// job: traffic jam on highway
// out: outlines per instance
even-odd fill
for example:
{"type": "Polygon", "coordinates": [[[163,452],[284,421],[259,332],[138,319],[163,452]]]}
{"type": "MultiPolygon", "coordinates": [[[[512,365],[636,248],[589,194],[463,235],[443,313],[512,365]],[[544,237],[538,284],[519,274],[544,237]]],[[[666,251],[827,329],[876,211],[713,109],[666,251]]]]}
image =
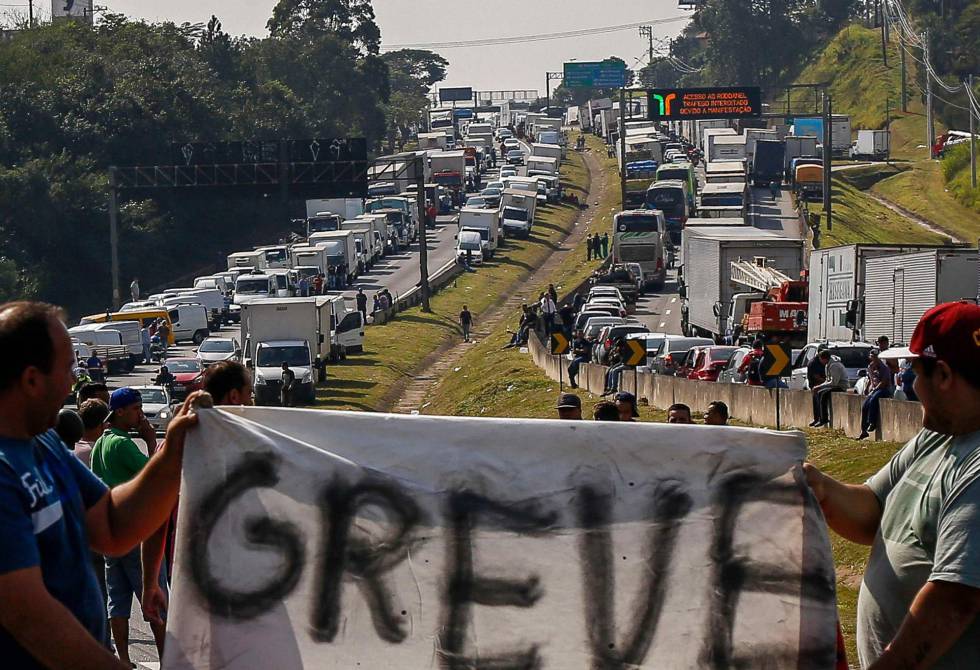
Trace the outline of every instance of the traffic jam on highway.
{"type": "Polygon", "coordinates": [[[528,239],[539,211],[562,198],[560,166],[568,141],[560,119],[525,111],[502,124],[498,115],[487,122],[432,110],[428,132],[418,133],[419,150],[378,158],[368,173],[368,198],[307,199],[307,216],[288,241],[228,253],[226,269],[144,296],[136,280],[130,285],[131,301],[114,310],[87,316],[69,330],[78,363],[78,388],[92,379],[133,386],[155,401],[146,416],[162,432],[173,412],[168,408],[201,387],[206,366],[224,359],[242,362],[252,371],[256,404],[312,405],[330,364],[341,364],[350,353],[362,352],[365,329],[376,313],[388,311],[420,289],[420,239],[426,237],[428,266],[439,272],[458,264],[469,272],[492,260],[507,238],[528,239]],[[424,206],[419,208],[418,179],[405,166],[424,166],[424,206]],[[283,391],[283,379],[289,379],[288,397],[283,391]]]}
{"type": "MultiPolygon", "coordinates": [[[[908,342],[917,321],[929,307],[976,293],[977,250],[895,245],[854,245],[814,249],[805,263],[804,227],[796,208],[823,196],[823,119],[799,118],[794,125],[771,125],[761,119],[653,121],[640,103],[626,116],[625,137],[621,137],[618,102],[597,99],[569,112],[583,131],[602,137],[624,173],[625,210],[614,215],[608,231],[609,249],[590,246],[589,255],[608,259],[586,288],[562,302],[537,308],[522,324],[539,330],[544,337],[560,331],[563,341],[551,346],[566,354],[568,378],[574,388],[581,363],[608,365],[604,396],[617,392],[624,368],[709,382],[854,393],[869,397],[875,389],[870,378],[882,349],[908,342]],[[916,309],[893,310],[898,303],[916,305],[916,309]],[[902,286],[892,280],[900,272],[902,286]]],[[[913,399],[911,360],[890,361],[887,375],[890,398],[913,399]]],[[[857,147],[874,144],[862,131],[853,146],[848,117],[833,117],[834,155],[853,156],[857,147]]],[[[814,416],[814,425],[827,425],[826,417],[814,416]]],[[[876,427],[871,419],[863,433],[876,427]]]]}

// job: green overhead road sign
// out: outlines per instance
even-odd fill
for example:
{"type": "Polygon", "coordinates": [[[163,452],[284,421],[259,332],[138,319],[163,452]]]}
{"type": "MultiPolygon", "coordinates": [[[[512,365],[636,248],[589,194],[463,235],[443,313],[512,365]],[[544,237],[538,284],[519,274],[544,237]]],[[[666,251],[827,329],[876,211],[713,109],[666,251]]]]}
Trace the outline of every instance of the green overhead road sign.
{"type": "Polygon", "coordinates": [[[569,62],[564,64],[563,80],[564,86],[571,88],[582,88],[586,87],[603,88],[621,88],[626,86],[626,68],[625,63],[618,61],[604,61],[600,62],[569,62]]]}

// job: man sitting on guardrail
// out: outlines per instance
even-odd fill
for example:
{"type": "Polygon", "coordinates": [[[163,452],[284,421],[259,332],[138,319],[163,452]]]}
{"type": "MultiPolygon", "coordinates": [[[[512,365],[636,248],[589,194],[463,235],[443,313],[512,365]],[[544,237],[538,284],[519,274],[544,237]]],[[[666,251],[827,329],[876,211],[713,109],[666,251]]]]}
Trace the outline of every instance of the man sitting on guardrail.
{"type": "Polygon", "coordinates": [[[980,307],[966,303],[946,303],[929,310],[918,323],[908,349],[888,349],[884,357],[912,359],[917,376],[914,384],[923,409],[923,430],[862,485],[845,485],[808,464],[803,465],[807,480],[822,508],[829,526],[849,541],[872,546],[858,599],[857,642],[861,668],[980,668],[980,544],[980,307]]]}

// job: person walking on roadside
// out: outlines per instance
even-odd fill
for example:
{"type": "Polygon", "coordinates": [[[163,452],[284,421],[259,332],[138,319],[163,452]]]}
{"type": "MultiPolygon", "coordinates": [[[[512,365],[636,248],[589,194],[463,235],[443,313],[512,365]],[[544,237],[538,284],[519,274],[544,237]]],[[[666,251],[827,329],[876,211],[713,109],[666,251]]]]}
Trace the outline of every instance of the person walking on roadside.
{"type": "Polygon", "coordinates": [[[586,235],[587,255],[587,261],[593,260],[594,250],[595,247],[594,242],[594,237],[586,235]]]}
{"type": "Polygon", "coordinates": [[[572,329],[574,322],[574,311],[571,305],[566,302],[559,308],[558,312],[561,323],[561,329],[566,338],[570,342],[572,338],[572,329]]]}
{"type": "Polygon", "coordinates": [[[294,388],[296,376],[289,366],[288,362],[284,361],[281,367],[281,378],[280,403],[282,407],[292,407],[292,402],[293,388],[294,388]]]}
{"type": "Polygon", "coordinates": [[[542,293],[539,301],[545,334],[545,338],[550,338],[551,334],[555,328],[554,322],[558,310],[555,302],[549,293],[542,293]]]}
{"type": "Polygon", "coordinates": [[[169,323],[161,318],[157,330],[157,335],[159,336],[164,352],[168,351],[170,342],[171,329],[169,323]]]}
{"type": "Polygon", "coordinates": [[[872,349],[870,353],[870,359],[867,371],[869,380],[868,385],[867,397],[862,407],[862,431],[857,439],[862,440],[868,438],[871,432],[877,430],[880,426],[880,399],[892,397],[894,385],[894,378],[891,372],[891,368],[878,356],[880,352],[876,349],[872,349]]]}
{"type": "Polygon", "coordinates": [[[609,234],[604,232],[600,242],[601,244],[601,256],[604,260],[608,256],[609,238],[609,234]]]}
{"type": "Polygon", "coordinates": [[[357,310],[361,312],[363,318],[363,322],[367,324],[367,295],[363,293],[363,288],[358,288],[358,291],[355,297],[355,299],[357,310]]]}
{"type": "Polygon", "coordinates": [[[829,350],[825,349],[820,351],[817,357],[824,365],[824,381],[811,387],[814,420],[809,426],[814,427],[822,427],[830,424],[832,393],[846,392],[848,388],[848,381],[847,372],[842,362],[832,356],[829,350]]]}
{"type": "Polygon", "coordinates": [[[148,328],[144,327],[141,330],[141,342],[143,358],[143,362],[146,364],[151,364],[151,335],[148,328]]]}
{"type": "Polygon", "coordinates": [[[547,293],[555,304],[557,306],[559,301],[556,287],[551,283],[549,283],[547,293]]]}
{"type": "Polygon", "coordinates": [[[576,381],[581,363],[588,362],[591,358],[592,343],[586,339],[583,331],[580,330],[575,333],[575,338],[572,343],[572,350],[573,358],[567,369],[569,376],[569,381],[570,385],[573,389],[578,387],[576,381]]]}
{"type": "MultiPolygon", "coordinates": [[[[156,447],[155,430],[143,414],[141,394],[135,389],[124,387],[112,392],[108,406],[109,414],[106,421],[108,427],[95,443],[91,455],[92,470],[110,489],[133,480],[147,464],[156,447]],[[143,453],[129,434],[135,431],[146,444],[148,455],[143,453]]],[[[105,577],[107,590],[109,625],[119,658],[129,666],[129,624],[134,596],[142,602],[143,587],[141,553],[138,547],[121,556],[107,556],[105,562],[105,577]]],[[[160,621],[150,624],[158,652],[162,656],[166,626],[160,621]]],[[[161,568],[159,578],[160,589],[167,595],[166,570],[161,568]]]]}
{"type": "Polygon", "coordinates": [[[556,406],[559,420],[582,420],[582,411],[581,400],[576,394],[570,393],[563,393],[558,398],[556,406]]]}
{"type": "Polygon", "coordinates": [[[473,322],[473,317],[471,313],[468,309],[467,305],[463,305],[462,311],[459,313],[458,318],[462,331],[465,343],[470,341],[470,329],[473,322]]]}
{"type": "Polygon", "coordinates": [[[858,663],[863,668],[980,668],[980,574],[977,569],[980,564],[980,307],[967,303],[944,303],[926,312],[918,323],[907,348],[886,350],[881,357],[912,359],[916,374],[915,387],[922,406],[922,430],[863,484],[850,484],[834,479],[811,464],[803,464],[804,474],[830,528],[847,540],[871,547],[856,606],[858,663]]]}
{"type": "Polygon", "coordinates": [[[140,287],[138,278],[134,278],[130,285],[131,298],[133,302],[139,301],[140,297],[140,287]]]}

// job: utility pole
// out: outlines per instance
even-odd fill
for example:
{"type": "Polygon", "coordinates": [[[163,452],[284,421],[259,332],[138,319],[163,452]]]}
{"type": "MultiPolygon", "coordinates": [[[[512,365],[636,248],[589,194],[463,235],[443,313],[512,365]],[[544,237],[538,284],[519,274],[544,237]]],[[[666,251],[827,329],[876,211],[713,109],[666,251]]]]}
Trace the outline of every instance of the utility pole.
{"type": "Polygon", "coordinates": [[[626,90],[624,86],[620,91],[620,131],[619,136],[620,154],[619,158],[621,194],[621,209],[625,209],[627,201],[627,179],[625,163],[626,145],[626,90]]]}
{"type": "Polygon", "coordinates": [[[907,77],[906,54],[904,43],[904,27],[900,25],[899,28],[900,33],[899,48],[901,71],[901,109],[903,113],[907,113],[907,77]]]}
{"type": "Polygon", "coordinates": [[[34,26],[33,0],[28,0],[29,16],[29,20],[28,27],[31,28],[34,26]]]}
{"type": "MultiPolygon", "coordinates": [[[[420,247],[419,260],[420,272],[421,307],[423,312],[431,312],[429,301],[430,293],[427,257],[427,226],[425,180],[425,154],[421,153],[415,159],[416,185],[417,190],[416,197],[417,207],[420,214],[421,224],[421,229],[418,236],[420,247]]],[[[437,204],[433,202],[433,206],[438,210],[437,204]]]]}
{"type": "Polygon", "coordinates": [[[889,39],[888,0],[883,0],[882,5],[882,49],[883,63],[888,68],[887,46],[889,39]]]}
{"type": "Polygon", "coordinates": [[[109,202],[110,246],[111,279],[112,289],[112,304],[114,309],[118,309],[122,305],[121,298],[119,276],[118,235],[118,197],[117,170],[116,166],[109,166],[109,202]]]}
{"type": "MultiPolygon", "coordinates": [[[[648,37],[649,42],[648,55],[648,67],[652,67],[654,60],[653,51],[654,53],[653,40],[653,31],[652,26],[646,25],[639,27],[639,33],[641,37],[648,37]]],[[[644,85],[649,86],[653,86],[653,81],[643,81],[644,85]]]]}
{"type": "Polygon", "coordinates": [[[890,125],[891,121],[890,100],[890,95],[886,95],[886,124],[885,129],[888,143],[886,159],[886,163],[890,164],[891,162],[890,152],[891,146],[891,142],[890,125]]]}
{"type": "Polygon", "coordinates": [[[929,70],[930,66],[929,53],[929,31],[928,29],[922,34],[923,46],[923,60],[925,64],[926,94],[926,115],[927,147],[930,160],[933,156],[933,148],[935,140],[934,130],[933,107],[933,100],[931,74],[929,70]]]}
{"type": "Polygon", "coordinates": [[[974,81],[974,77],[972,74],[968,76],[967,84],[969,92],[968,107],[970,142],[971,185],[973,189],[977,189],[977,163],[976,152],[975,123],[975,112],[973,108],[972,100],[974,81]]]}
{"type": "Polygon", "coordinates": [[[832,162],[832,143],[833,139],[832,126],[832,100],[829,92],[825,88],[823,103],[823,200],[824,210],[826,214],[826,228],[829,232],[832,228],[832,209],[831,186],[832,162]]]}

